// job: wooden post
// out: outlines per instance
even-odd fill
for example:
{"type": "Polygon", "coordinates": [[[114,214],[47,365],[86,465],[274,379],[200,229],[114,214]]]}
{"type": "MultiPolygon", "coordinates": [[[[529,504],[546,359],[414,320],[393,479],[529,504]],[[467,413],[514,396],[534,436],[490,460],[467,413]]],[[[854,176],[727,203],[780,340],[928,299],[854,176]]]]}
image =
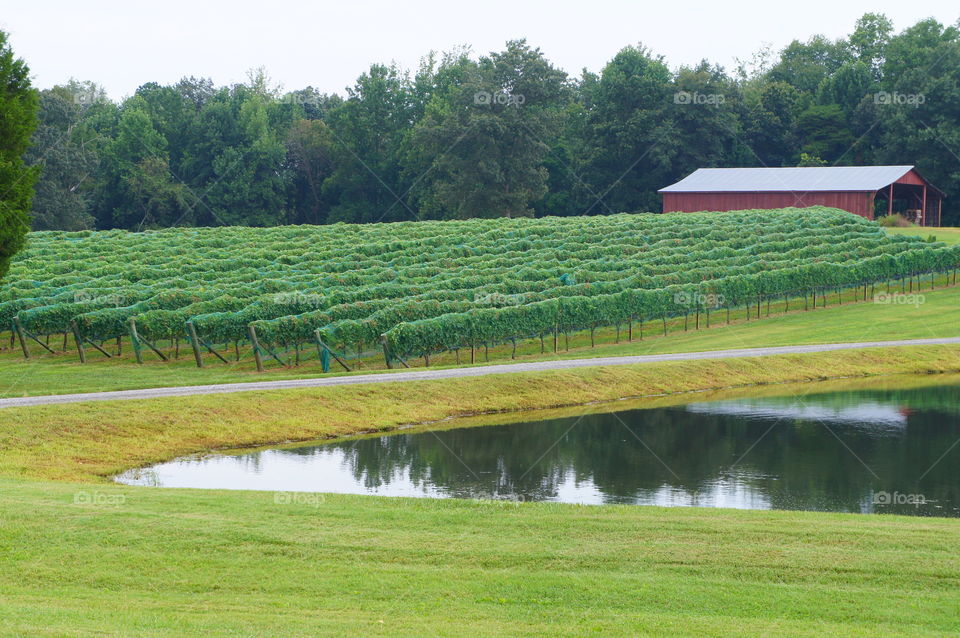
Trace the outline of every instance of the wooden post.
{"type": "Polygon", "coordinates": [[[29,359],[30,355],[24,332],[23,328],[17,315],[13,319],[14,328],[16,333],[25,359],[29,359]]]}
{"type": "Polygon", "coordinates": [[[889,188],[888,199],[888,215],[891,215],[893,212],[893,183],[891,183],[889,188]]]}
{"type": "Polygon", "coordinates": [[[82,339],[79,333],[77,325],[75,321],[71,321],[71,330],[73,334],[78,352],[79,358],[81,363],[86,363],[85,351],[84,351],[82,339]]]}
{"type": "Polygon", "coordinates": [[[137,364],[142,364],[143,362],[142,354],[136,326],[136,321],[134,317],[130,317],[128,321],[128,329],[137,364]]]}
{"type": "Polygon", "coordinates": [[[200,345],[194,325],[191,321],[187,321],[186,326],[188,334],[194,354],[197,367],[202,369],[203,365],[202,354],[200,349],[200,345]]]}
{"type": "MultiPolygon", "coordinates": [[[[252,346],[256,367],[258,372],[263,372],[263,365],[261,349],[257,336],[255,327],[251,323],[248,327],[248,336],[252,346]]],[[[191,330],[194,343],[196,342],[195,332],[193,332],[192,324],[187,324],[191,326],[191,330]]],[[[199,353],[198,356],[198,363],[200,362],[199,353]]],[[[199,352],[198,348],[195,352],[199,352]]]]}
{"type": "MultiPolygon", "coordinates": [[[[380,340],[382,349],[385,360],[386,365],[389,370],[393,368],[389,351],[388,343],[385,334],[380,334],[380,340]]],[[[471,361],[473,356],[471,347],[471,361]]]]}
{"type": "Polygon", "coordinates": [[[921,211],[921,226],[927,226],[926,205],[927,207],[927,187],[925,183],[923,186],[922,200],[921,211]]]}

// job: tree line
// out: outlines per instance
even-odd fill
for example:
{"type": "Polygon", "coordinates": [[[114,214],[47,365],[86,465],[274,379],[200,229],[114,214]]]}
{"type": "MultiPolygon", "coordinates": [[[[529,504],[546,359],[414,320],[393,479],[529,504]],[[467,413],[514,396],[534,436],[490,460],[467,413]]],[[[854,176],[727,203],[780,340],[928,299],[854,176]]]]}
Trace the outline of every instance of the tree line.
{"type": "Polygon", "coordinates": [[[148,228],[175,226],[314,224],[484,217],[599,214],[660,210],[658,190],[699,167],[892,164],[913,164],[946,194],[943,223],[960,223],[960,25],[945,26],[930,18],[897,33],[885,15],[865,14],[846,38],[795,41],[776,54],[764,49],[731,71],[706,61],[672,70],[665,59],[640,46],[626,46],[599,72],[571,77],[524,40],[508,42],[503,50],[475,57],[468,49],[427,55],[415,71],[374,63],[344,95],[324,94],[311,87],[285,92],[276,88],[263,70],[252,71],[245,83],[217,87],[208,79],[187,77],[172,85],[146,83],[119,104],[110,100],[96,83],[74,81],[39,92],[39,121],[24,158],[40,172],[32,205],[33,229],[148,228]]]}

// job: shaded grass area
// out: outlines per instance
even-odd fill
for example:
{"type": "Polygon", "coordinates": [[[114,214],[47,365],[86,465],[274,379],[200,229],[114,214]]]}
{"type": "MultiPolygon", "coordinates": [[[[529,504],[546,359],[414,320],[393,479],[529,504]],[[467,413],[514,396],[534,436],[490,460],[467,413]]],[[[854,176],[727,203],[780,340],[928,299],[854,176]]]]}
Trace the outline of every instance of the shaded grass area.
{"type": "MultiPolygon", "coordinates": [[[[764,305],[758,321],[754,305],[749,321],[745,309],[733,312],[728,326],[725,312],[714,312],[709,330],[705,316],[700,316],[700,330],[696,329],[696,317],[679,318],[668,321],[666,337],[661,322],[647,322],[643,327],[633,324],[633,341],[628,342],[627,326],[622,326],[618,334],[614,328],[596,329],[592,346],[589,332],[572,333],[569,342],[561,335],[557,353],[552,352],[552,339],[546,340],[544,354],[538,339],[519,341],[515,355],[511,344],[475,350],[475,363],[550,359],[698,351],[750,347],[957,336],[960,323],[960,288],[929,289],[925,280],[923,290],[915,295],[893,299],[891,303],[863,302],[863,289],[830,294],[825,299],[827,306],[803,311],[803,300],[772,301],[769,318],[764,305]]],[[[242,361],[225,364],[209,357],[205,368],[197,369],[188,349],[182,349],[180,359],[163,363],[147,354],[145,365],[136,365],[128,344],[124,344],[122,357],[105,360],[90,354],[90,362],[81,366],[74,351],[55,356],[35,354],[30,361],[24,361],[18,349],[9,349],[9,338],[0,337],[7,349],[0,353],[0,396],[20,396],[143,388],[323,376],[315,353],[305,350],[304,356],[313,356],[299,367],[285,368],[273,363],[266,374],[256,374],[253,362],[244,350],[242,361]]],[[[363,359],[354,372],[385,371],[382,357],[372,356],[363,359]]],[[[432,357],[431,367],[457,366],[456,355],[449,353],[432,357]]],[[[469,350],[460,351],[460,365],[469,364],[469,350]]],[[[942,287],[953,280],[943,276],[936,283],[942,287]]],[[[335,364],[331,375],[344,373],[335,364]]],[[[423,366],[422,358],[408,363],[423,366]]],[[[884,286],[874,292],[886,292],[884,286]]]]}
{"type": "Polygon", "coordinates": [[[306,503],[284,503],[272,493],[178,490],[26,482],[0,479],[0,548],[0,634],[40,636],[264,636],[369,635],[500,636],[666,635],[681,636],[954,636],[960,627],[956,611],[960,596],[960,520],[830,514],[616,506],[587,506],[325,495],[306,503]]]}
{"type": "Polygon", "coordinates": [[[960,371],[960,345],[870,349],[741,359],[678,361],[643,365],[536,372],[390,384],[362,385],[124,401],[98,402],[0,409],[0,475],[68,480],[99,480],[127,469],[211,449],[321,439],[485,412],[512,411],[576,405],[628,397],[842,377],[905,373],[939,373],[960,371]]]}

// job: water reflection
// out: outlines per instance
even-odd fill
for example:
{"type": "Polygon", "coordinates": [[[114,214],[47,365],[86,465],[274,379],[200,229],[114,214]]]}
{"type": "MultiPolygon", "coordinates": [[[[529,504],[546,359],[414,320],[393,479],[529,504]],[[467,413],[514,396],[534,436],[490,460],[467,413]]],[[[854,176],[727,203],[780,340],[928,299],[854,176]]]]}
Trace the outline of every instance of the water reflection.
{"type": "Polygon", "coordinates": [[[960,516],[960,444],[960,387],[950,386],[914,390],[846,392],[796,398],[741,400],[583,416],[513,424],[383,436],[322,445],[175,461],[121,477],[123,482],[166,486],[354,493],[405,496],[491,498],[600,504],[609,503],[893,513],[960,516]]]}

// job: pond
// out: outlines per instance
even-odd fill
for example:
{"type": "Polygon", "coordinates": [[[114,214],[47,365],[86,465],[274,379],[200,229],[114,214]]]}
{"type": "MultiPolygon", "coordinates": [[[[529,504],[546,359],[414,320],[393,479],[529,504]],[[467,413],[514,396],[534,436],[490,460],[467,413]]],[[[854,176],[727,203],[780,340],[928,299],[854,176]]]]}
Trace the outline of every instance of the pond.
{"type": "Polygon", "coordinates": [[[774,397],[742,398],[663,407],[602,412],[497,425],[403,432],[291,447],[185,458],[126,473],[116,479],[127,484],[179,487],[372,494],[388,496],[482,498],[591,504],[632,504],[960,516],[960,383],[907,389],[887,387],[774,397]]]}

